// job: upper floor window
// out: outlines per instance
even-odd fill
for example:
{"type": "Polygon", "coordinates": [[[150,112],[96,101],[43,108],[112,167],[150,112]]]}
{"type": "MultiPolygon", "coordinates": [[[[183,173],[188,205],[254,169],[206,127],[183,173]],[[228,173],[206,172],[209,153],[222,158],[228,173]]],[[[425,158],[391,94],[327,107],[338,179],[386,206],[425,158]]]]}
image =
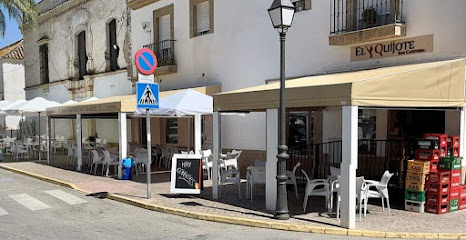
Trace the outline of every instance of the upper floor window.
{"type": "Polygon", "coordinates": [[[49,75],[48,56],[48,44],[44,44],[39,46],[40,64],[40,82],[41,84],[45,84],[49,83],[49,75]]]}
{"type": "Polygon", "coordinates": [[[78,46],[77,50],[78,62],[78,74],[79,80],[82,80],[87,73],[87,63],[88,57],[87,59],[86,44],[86,36],[85,31],[80,32],[77,37],[78,46]]]}
{"type": "Polygon", "coordinates": [[[118,45],[117,44],[116,24],[116,20],[115,19],[108,23],[108,41],[109,57],[109,61],[110,71],[115,71],[119,69],[118,62],[119,50],[120,50],[118,45]]]}
{"type": "Polygon", "coordinates": [[[191,37],[199,36],[204,34],[213,33],[214,29],[213,18],[214,11],[213,6],[213,0],[190,0],[191,22],[191,37]]]}

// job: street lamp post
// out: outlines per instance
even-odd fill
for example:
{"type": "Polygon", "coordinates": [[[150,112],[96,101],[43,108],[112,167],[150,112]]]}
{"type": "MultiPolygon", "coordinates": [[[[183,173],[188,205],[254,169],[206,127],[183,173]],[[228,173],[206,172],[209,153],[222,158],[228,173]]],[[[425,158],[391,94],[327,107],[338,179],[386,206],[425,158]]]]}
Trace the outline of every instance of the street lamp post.
{"type": "Polygon", "coordinates": [[[286,129],[285,125],[286,121],[285,92],[285,39],[288,28],[291,27],[295,12],[293,4],[288,0],[274,0],[271,6],[268,10],[273,26],[279,31],[281,49],[280,60],[280,97],[279,120],[279,136],[280,142],[278,147],[277,178],[277,195],[276,208],[274,216],[275,219],[283,220],[287,220],[290,218],[288,209],[286,185],[287,176],[286,175],[286,162],[289,157],[287,152],[288,148],[286,144],[286,129]]]}

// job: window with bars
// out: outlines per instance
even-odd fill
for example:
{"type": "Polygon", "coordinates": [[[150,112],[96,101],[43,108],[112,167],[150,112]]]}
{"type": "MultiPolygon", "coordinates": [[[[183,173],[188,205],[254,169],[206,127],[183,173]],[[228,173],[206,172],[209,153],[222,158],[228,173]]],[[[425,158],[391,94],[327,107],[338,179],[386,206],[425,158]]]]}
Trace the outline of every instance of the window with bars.
{"type": "Polygon", "coordinates": [[[41,84],[45,84],[49,83],[49,76],[48,57],[48,44],[44,44],[40,46],[39,45],[40,63],[40,82],[41,84]]]}
{"type": "Polygon", "coordinates": [[[198,36],[206,34],[210,32],[210,5],[209,1],[207,1],[200,4],[196,5],[196,31],[198,36]]]}

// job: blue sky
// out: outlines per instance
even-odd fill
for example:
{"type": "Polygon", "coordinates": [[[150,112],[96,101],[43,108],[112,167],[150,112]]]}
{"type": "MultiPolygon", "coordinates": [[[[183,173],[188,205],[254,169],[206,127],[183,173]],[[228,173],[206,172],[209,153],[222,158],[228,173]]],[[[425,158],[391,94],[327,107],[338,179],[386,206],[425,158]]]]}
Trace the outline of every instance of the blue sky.
{"type": "MultiPolygon", "coordinates": [[[[10,20],[6,12],[4,11],[5,16],[6,20],[6,28],[5,35],[4,39],[0,38],[0,48],[4,48],[3,47],[11,44],[21,39],[22,37],[21,31],[19,30],[18,25],[15,20],[12,19],[10,20]]],[[[37,3],[41,0],[36,0],[37,3]]],[[[3,11],[3,8],[0,9],[1,10],[3,11]]]]}

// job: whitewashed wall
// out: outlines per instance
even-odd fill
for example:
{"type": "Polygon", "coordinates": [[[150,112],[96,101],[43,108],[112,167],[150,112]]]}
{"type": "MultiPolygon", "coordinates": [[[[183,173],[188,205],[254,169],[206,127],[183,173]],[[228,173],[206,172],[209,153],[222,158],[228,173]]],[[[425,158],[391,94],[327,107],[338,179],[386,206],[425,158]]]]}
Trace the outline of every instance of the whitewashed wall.
{"type": "MultiPolygon", "coordinates": [[[[268,79],[277,79],[279,75],[279,41],[277,32],[272,28],[267,11],[272,1],[228,0],[215,0],[215,33],[193,38],[189,38],[189,1],[178,1],[174,4],[175,48],[176,62],[178,66],[178,73],[162,76],[158,79],[163,89],[183,88],[214,83],[222,83],[224,92],[261,84],[268,79]]],[[[413,0],[405,1],[403,14],[407,25],[407,37],[434,34],[434,52],[414,55],[359,62],[350,62],[350,47],[329,46],[328,41],[330,18],[330,1],[312,0],[312,10],[297,13],[287,37],[287,76],[291,77],[368,68],[437,60],[466,56],[466,32],[461,30],[466,19],[463,11],[466,7],[466,1],[458,0],[445,1],[429,0],[413,0]]],[[[251,117],[246,125],[242,120],[230,119],[223,122],[223,132],[222,145],[229,148],[264,149],[265,145],[263,138],[265,134],[265,127],[265,117],[260,114],[256,117],[251,117]],[[249,137],[244,139],[243,134],[249,137]]],[[[174,0],[162,0],[132,12],[132,48],[133,54],[145,44],[151,43],[152,36],[142,31],[141,22],[152,22],[152,12],[156,9],[174,3],[174,0]]],[[[333,126],[342,126],[337,122],[330,121],[324,121],[324,140],[339,136],[333,126]]],[[[324,114],[324,118],[338,120],[333,111],[327,111],[330,115],[324,114]]]]}

